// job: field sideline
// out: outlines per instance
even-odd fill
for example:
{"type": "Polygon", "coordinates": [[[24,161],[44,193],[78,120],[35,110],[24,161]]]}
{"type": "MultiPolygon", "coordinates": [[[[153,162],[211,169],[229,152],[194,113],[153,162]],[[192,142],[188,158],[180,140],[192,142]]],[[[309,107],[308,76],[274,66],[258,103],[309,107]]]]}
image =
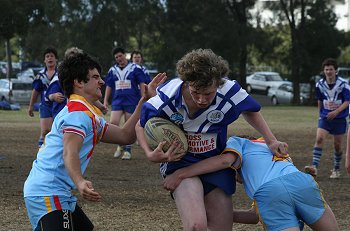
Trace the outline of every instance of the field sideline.
{"type": "MultiPolygon", "coordinates": [[[[101,193],[104,200],[100,203],[87,202],[79,198],[80,204],[91,219],[98,230],[104,230],[141,231],[145,230],[164,231],[183,230],[174,203],[166,191],[162,189],[158,166],[148,161],[139,147],[133,144],[133,158],[129,161],[123,161],[112,157],[116,146],[109,144],[98,144],[89,167],[86,173],[86,177],[93,182],[95,190],[101,193]]],[[[36,144],[39,134],[39,123],[38,112],[35,112],[35,118],[28,117],[25,106],[19,111],[0,111],[0,126],[1,130],[0,143],[0,176],[2,180],[0,196],[2,199],[0,203],[0,231],[27,231],[31,230],[24,206],[22,187],[37,152],[36,144]]],[[[311,153],[315,138],[318,114],[317,107],[269,106],[264,106],[261,112],[273,132],[279,140],[287,142],[289,146],[289,152],[296,166],[301,169],[310,162],[312,157],[311,153]]],[[[331,137],[329,136],[326,143],[317,180],[326,199],[335,213],[341,230],[350,230],[350,198],[349,194],[350,184],[350,175],[344,172],[344,159],[342,163],[340,179],[330,180],[329,176],[332,165],[331,155],[333,148],[331,137]]],[[[238,134],[259,136],[241,117],[229,127],[229,135],[238,134]]],[[[235,208],[249,208],[251,202],[244,193],[240,184],[233,198],[235,208]]],[[[247,225],[235,224],[235,231],[263,230],[260,225],[247,225]]],[[[105,118],[109,120],[109,113],[105,118]]],[[[345,153],[345,139],[343,145],[345,153]]],[[[307,226],[304,230],[310,230],[307,226]]]]}

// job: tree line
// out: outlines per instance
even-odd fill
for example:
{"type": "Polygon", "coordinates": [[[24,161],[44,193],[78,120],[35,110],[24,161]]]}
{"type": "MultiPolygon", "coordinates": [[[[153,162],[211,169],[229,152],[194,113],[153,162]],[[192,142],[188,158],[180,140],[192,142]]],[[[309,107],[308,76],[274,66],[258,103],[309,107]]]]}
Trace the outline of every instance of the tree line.
{"type": "Polygon", "coordinates": [[[153,63],[159,71],[166,71],[169,76],[174,76],[176,61],[189,51],[198,48],[209,48],[227,60],[232,71],[230,77],[238,80],[245,87],[245,76],[251,71],[250,66],[268,66],[279,72],[294,83],[295,103],[299,103],[299,82],[309,82],[310,77],[321,72],[321,61],[328,57],[336,58],[341,63],[347,64],[350,53],[349,42],[349,33],[336,29],[337,18],[330,0],[287,0],[271,1],[243,0],[97,0],[34,0],[30,1],[14,0],[2,0],[0,10],[0,42],[7,45],[0,47],[0,60],[15,61],[21,60],[43,62],[42,52],[48,46],[54,46],[58,51],[61,59],[65,50],[72,46],[76,46],[97,57],[106,73],[114,61],[111,51],[116,46],[124,47],[127,51],[138,50],[142,51],[146,62],[153,63]],[[267,9],[271,10],[273,17],[269,20],[263,20],[262,11],[267,9]],[[261,6],[257,9],[258,1],[261,6]]]}

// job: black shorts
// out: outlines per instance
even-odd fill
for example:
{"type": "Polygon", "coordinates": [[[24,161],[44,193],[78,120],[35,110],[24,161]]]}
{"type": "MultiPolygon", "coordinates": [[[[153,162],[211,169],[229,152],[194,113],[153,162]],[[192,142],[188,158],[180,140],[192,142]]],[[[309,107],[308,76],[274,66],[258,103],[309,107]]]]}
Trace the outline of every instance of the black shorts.
{"type": "Polygon", "coordinates": [[[56,210],[47,214],[41,218],[38,225],[37,230],[42,231],[92,231],[94,227],[92,223],[80,207],[77,204],[74,213],[68,210],[56,210]]]}

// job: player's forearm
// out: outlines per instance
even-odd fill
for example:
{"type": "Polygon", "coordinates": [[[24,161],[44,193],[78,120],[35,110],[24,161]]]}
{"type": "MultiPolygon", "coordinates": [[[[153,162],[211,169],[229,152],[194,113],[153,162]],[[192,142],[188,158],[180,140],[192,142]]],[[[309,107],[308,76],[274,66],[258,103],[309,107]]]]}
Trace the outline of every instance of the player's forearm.
{"type": "Polygon", "coordinates": [[[237,157],[236,155],[228,154],[222,154],[224,155],[219,155],[212,157],[206,159],[198,162],[188,167],[182,168],[178,170],[179,172],[179,177],[182,179],[188,178],[208,173],[217,171],[228,168],[234,163],[237,157]]]}
{"type": "Polygon", "coordinates": [[[247,113],[243,113],[243,116],[246,121],[261,134],[265,141],[267,145],[268,145],[277,140],[275,136],[273,134],[268,125],[263,117],[260,112],[245,112],[247,113]]]}
{"type": "Polygon", "coordinates": [[[254,209],[255,208],[252,208],[248,210],[233,210],[233,221],[234,223],[251,224],[256,224],[259,222],[259,218],[254,209]]]}
{"type": "Polygon", "coordinates": [[[32,92],[29,104],[29,107],[33,107],[33,106],[37,99],[39,93],[34,89],[33,88],[32,92]]]}

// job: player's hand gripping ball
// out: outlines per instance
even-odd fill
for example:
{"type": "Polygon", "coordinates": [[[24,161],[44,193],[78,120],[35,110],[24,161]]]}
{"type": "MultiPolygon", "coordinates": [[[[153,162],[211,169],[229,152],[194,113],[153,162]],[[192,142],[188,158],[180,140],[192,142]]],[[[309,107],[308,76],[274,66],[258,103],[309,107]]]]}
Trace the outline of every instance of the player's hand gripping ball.
{"type": "Polygon", "coordinates": [[[161,141],[167,141],[163,147],[163,151],[166,152],[174,141],[175,141],[179,144],[181,148],[180,147],[179,153],[187,152],[188,148],[187,138],[184,132],[175,124],[170,121],[160,117],[153,117],[146,122],[144,129],[144,133],[148,144],[150,148],[154,149],[158,146],[161,141]]]}

